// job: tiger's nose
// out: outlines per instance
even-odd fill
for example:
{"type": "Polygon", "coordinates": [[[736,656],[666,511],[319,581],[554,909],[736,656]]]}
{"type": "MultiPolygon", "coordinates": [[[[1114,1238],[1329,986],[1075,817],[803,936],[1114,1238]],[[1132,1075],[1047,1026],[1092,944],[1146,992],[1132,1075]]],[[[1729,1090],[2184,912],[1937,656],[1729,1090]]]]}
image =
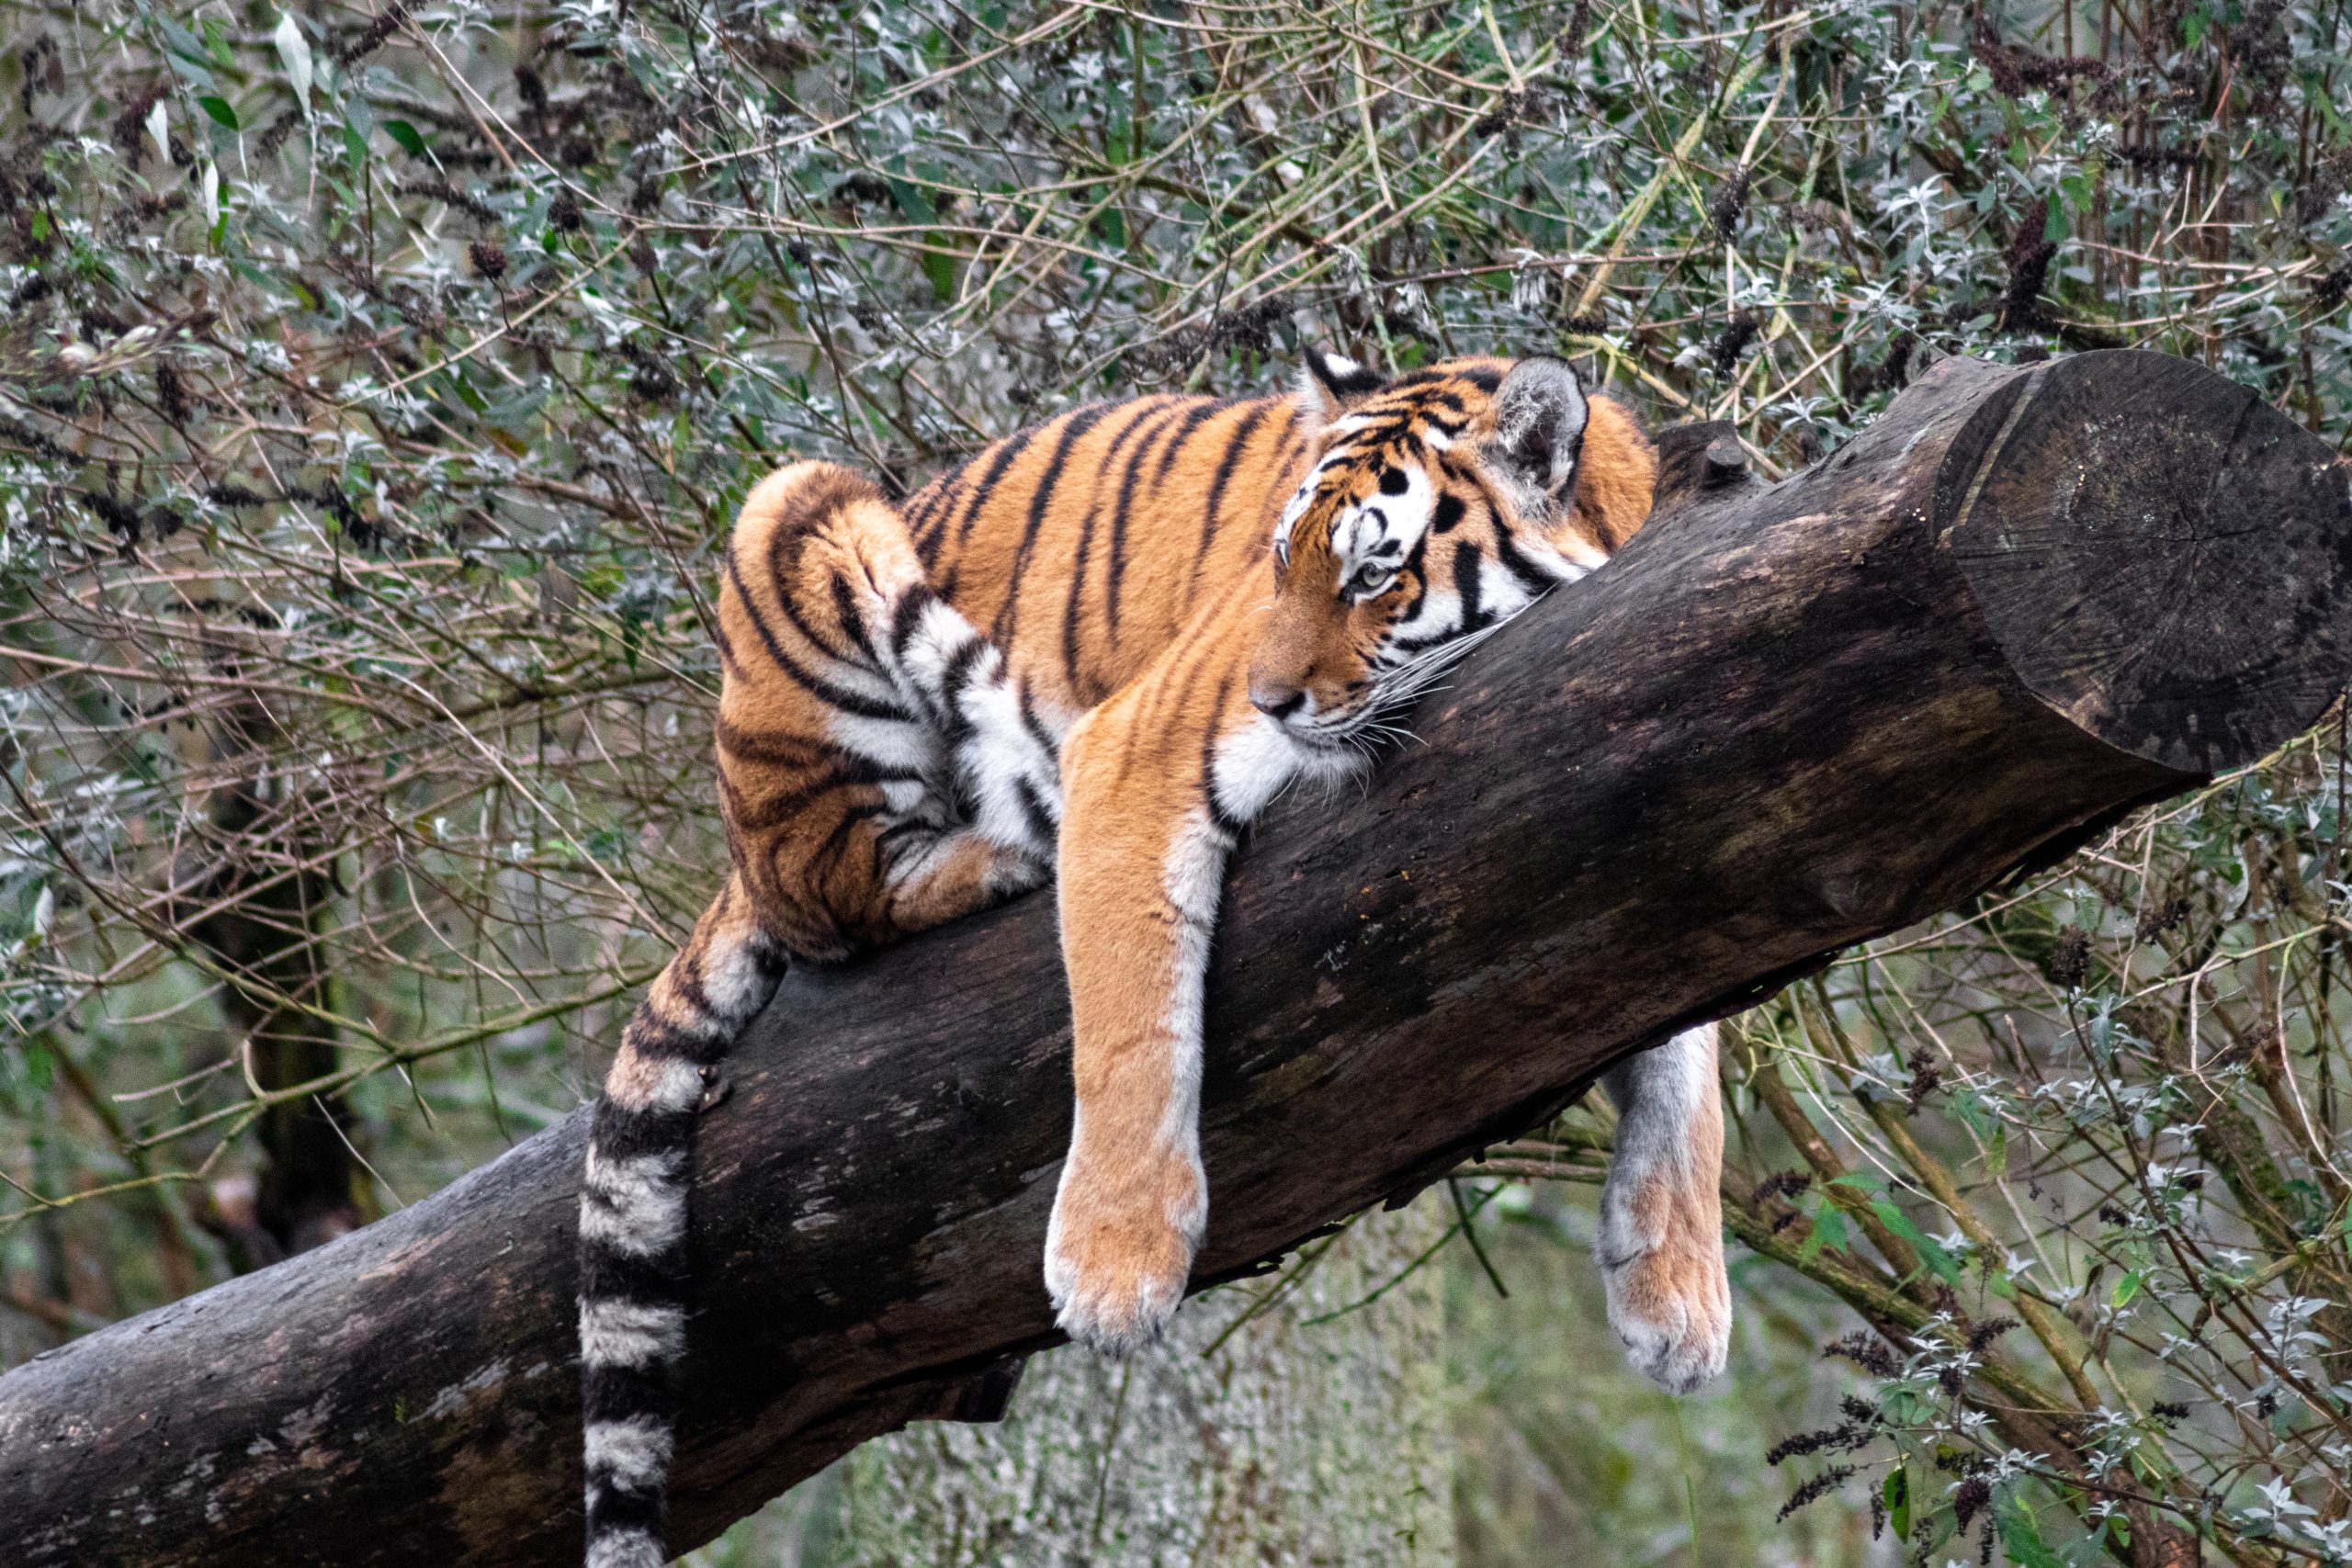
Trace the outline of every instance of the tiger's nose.
{"type": "Polygon", "coordinates": [[[1249,683],[1250,700],[1254,707],[1270,717],[1280,720],[1297,711],[1304,705],[1307,695],[1303,686],[1282,679],[1253,675],[1249,683]]]}

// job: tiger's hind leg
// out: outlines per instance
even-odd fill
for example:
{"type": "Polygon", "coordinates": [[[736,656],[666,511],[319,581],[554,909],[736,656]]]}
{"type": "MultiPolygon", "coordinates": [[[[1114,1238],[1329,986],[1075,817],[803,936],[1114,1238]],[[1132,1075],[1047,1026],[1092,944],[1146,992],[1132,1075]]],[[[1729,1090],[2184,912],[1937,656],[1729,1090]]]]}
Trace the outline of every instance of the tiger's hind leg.
{"type": "Polygon", "coordinates": [[[1600,1232],[1594,1252],[1603,1275],[1609,1319],[1636,1367],[1670,1392],[1687,1393],[1723,1371],[1727,1358],[1731,1307],[1723,1248],[1719,1189],[1724,1135],[1717,1073],[1716,1031],[1712,1023],[1680,1034],[1610,1069],[1602,1080],[1620,1114],[1614,1149],[1601,1199],[1600,1232]]]}
{"type": "Polygon", "coordinates": [[[1061,796],[1055,717],[1035,709],[999,650],[931,587],[900,514],[858,475],[814,462],[779,471],[752,492],[732,540],[720,608],[727,680],[721,700],[720,739],[729,824],[806,953],[828,958],[952,919],[1039,885],[1051,874],[1061,796]]]}

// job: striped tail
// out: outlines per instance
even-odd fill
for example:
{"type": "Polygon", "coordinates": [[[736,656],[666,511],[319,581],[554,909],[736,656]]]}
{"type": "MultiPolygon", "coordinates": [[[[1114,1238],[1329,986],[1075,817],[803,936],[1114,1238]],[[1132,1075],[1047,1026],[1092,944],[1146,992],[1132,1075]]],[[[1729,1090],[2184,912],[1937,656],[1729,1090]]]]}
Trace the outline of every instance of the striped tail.
{"type": "Polygon", "coordinates": [[[628,1024],[595,1111],[588,1145],[580,1214],[578,1295],[583,1412],[587,1568],[659,1568],[665,1561],[667,1478],[673,1448],[678,1371],[685,1342],[688,1199],[697,1119],[722,1062],[752,1019],[768,1003],[785,969],[785,953],[762,933],[739,875],[731,875],[684,947],[656,979],[628,1024]]]}

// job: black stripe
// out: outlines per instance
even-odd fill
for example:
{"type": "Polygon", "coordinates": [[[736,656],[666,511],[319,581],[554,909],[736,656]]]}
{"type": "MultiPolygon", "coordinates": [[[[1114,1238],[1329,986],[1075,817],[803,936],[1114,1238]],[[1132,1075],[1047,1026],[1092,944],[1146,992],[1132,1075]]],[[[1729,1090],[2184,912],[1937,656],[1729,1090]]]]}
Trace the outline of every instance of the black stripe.
{"type": "Polygon", "coordinates": [[[1046,757],[1057,760],[1059,748],[1036,715],[1025,682],[1017,685],[1015,694],[1018,712],[1024,728],[1046,757]]]}
{"type": "Polygon", "coordinates": [[[907,647],[918,629],[924,612],[936,596],[927,583],[918,583],[910,587],[902,595],[893,613],[889,641],[894,657],[903,658],[907,647]]]}
{"type": "Polygon", "coordinates": [[[925,777],[920,771],[900,767],[886,767],[854,754],[842,754],[822,773],[794,789],[763,798],[754,804],[744,801],[739,792],[730,792],[726,802],[736,829],[746,833],[760,833],[801,815],[829,795],[854,788],[865,788],[889,783],[925,783],[925,777]]]}
{"type": "Polygon", "coordinates": [[[830,573],[830,586],[835,607],[842,626],[868,662],[873,660],[874,649],[865,628],[854,590],[841,572],[837,569],[830,573]]]}
{"type": "Polygon", "coordinates": [[[908,502],[906,513],[910,536],[918,540],[952,502],[968,464],[961,464],[948,473],[934,479],[908,502]]]}
{"type": "Polygon", "coordinates": [[[1082,688],[1080,673],[1080,619],[1098,507],[1091,505],[1080,533],[1066,592],[1061,621],[1061,649],[1065,687],[1074,701],[1084,706],[1093,706],[1092,694],[1082,688]]]}
{"type": "Polygon", "coordinates": [[[649,1004],[641,1004],[622,1030],[623,1044],[650,1058],[694,1060],[706,1050],[705,1043],[695,1032],[678,1026],[653,1011],[649,1004]]]}
{"type": "Polygon", "coordinates": [[[1150,423],[1168,400],[1155,397],[1139,403],[1127,405],[1132,416],[1107,444],[1090,487],[1091,498],[1080,529],[1064,607],[1062,633],[1065,683],[1074,701],[1091,707],[1100,695],[1086,685],[1081,676],[1080,622],[1095,531],[1102,513],[1106,478],[1120,451],[1150,423]]]}
{"type": "Polygon", "coordinates": [[[1497,559],[1534,596],[1540,596],[1556,585],[1558,580],[1539,569],[1520,552],[1498,516],[1494,534],[1497,559]]]}
{"type": "Polygon", "coordinates": [[[1126,538],[1133,501],[1143,460],[1148,454],[1153,440],[1182,418],[1197,423],[1216,406],[1213,400],[1194,399],[1190,407],[1180,402],[1157,420],[1131,455],[1123,475],[1114,515],[1110,555],[1106,574],[1104,603],[1106,638],[1114,647],[1118,634],[1119,603],[1126,558],[1126,538]]]}
{"type": "Polygon", "coordinates": [[[618,1160],[692,1149],[695,1126],[695,1112],[659,1109],[637,1111],[625,1108],[601,1098],[594,1117],[592,1139],[602,1156],[618,1160]]]}
{"type": "Polygon", "coordinates": [[[941,679],[941,699],[945,709],[944,727],[946,731],[944,738],[952,747],[971,732],[971,723],[961,711],[960,699],[962,693],[973,679],[977,665],[989,646],[986,639],[976,634],[949,659],[941,679]]]}
{"type": "Polygon", "coordinates": [[[657,1486],[641,1493],[624,1491],[601,1478],[589,1499],[587,1527],[591,1540],[602,1535],[637,1529],[646,1530],[660,1538],[663,1533],[666,1515],[664,1488],[657,1486]]]}
{"type": "Polygon", "coordinates": [[[1188,444],[1208,420],[1234,405],[1230,401],[1217,400],[1190,413],[1162,449],[1161,456],[1152,479],[1152,488],[1156,491],[1165,480],[1180,450],[1188,444]]]}
{"type": "Polygon", "coordinates": [[[1257,430],[1278,403],[1271,400],[1259,402],[1242,418],[1221,457],[1207,495],[1192,573],[1193,582],[1197,583],[1215,534],[1217,517],[1225,491],[1242,456],[1257,430]]]}
{"type": "Polygon", "coordinates": [[[1459,496],[1452,493],[1446,493],[1439,496],[1432,512],[1430,527],[1431,532],[1439,534],[1449,532],[1460,523],[1465,512],[1465,505],[1459,496]]]}
{"type": "Polygon", "coordinates": [[[684,1241],[648,1257],[634,1257],[611,1247],[582,1241],[581,1254],[580,1299],[588,1302],[611,1302],[650,1306],[680,1305],[688,1268],[688,1255],[684,1241]]]}
{"type": "Polygon", "coordinates": [[[587,1420],[621,1419],[650,1415],[666,1417],[675,1405],[666,1362],[656,1370],[611,1366],[583,1367],[582,1382],[583,1415],[587,1420]]]}
{"type": "Polygon", "coordinates": [[[872,859],[874,879],[887,886],[889,880],[890,868],[895,860],[894,847],[901,839],[913,835],[922,835],[935,839],[938,833],[927,824],[916,819],[903,819],[881,829],[874,836],[872,859]]]}
{"type": "Polygon", "coordinates": [[[754,763],[803,768],[820,766],[835,753],[833,748],[794,733],[746,730],[721,719],[716,725],[715,739],[717,749],[724,754],[754,763]]]}
{"type": "Polygon", "coordinates": [[[1070,449],[1116,404],[1097,401],[1058,420],[1060,430],[1048,460],[1031,495],[1023,534],[1012,562],[1005,599],[991,627],[999,644],[1011,644],[1024,578],[1050,502],[1059,485],[1070,449]]]}
{"type": "Polygon", "coordinates": [[[966,509],[957,528],[956,540],[959,548],[968,537],[979,511],[991,496],[995,487],[1006,470],[1045,426],[1031,426],[1000,443],[976,487],[970,503],[966,509]]]}
{"type": "Polygon", "coordinates": [[[782,558],[787,545],[801,533],[813,531],[812,523],[797,529],[778,528],[772,532],[767,558],[768,578],[775,589],[778,604],[791,624],[810,645],[837,661],[851,662],[853,651],[836,646],[820,635],[808,620],[802,615],[791,586],[790,576],[782,558]]]}
{"type": "Polygon", "coordinates": [[[837,866],[844,856],[860,824],[884,814],[886,808],[881,802],[866,802],[845,808],[834,827],[809,858],[811,865],[837,866]]]}
{"type": "Polygon", "coordinates": [[[1057,842],[1057,829],[1050,813],[1028,779],[1023,776],[1015,776],[1014,785],[1023,813],[1032,836],[1042,849],[1050,852],[1057,842]]]}
{"type": "Polygon", "coordinates": [[[731,550],[728,558],[727,569],[741,603],[757,630],[771,659],[794,682],[823,702],[855,716],[912,722],[916,716],[908,710],[840,688],[799,667],[783,649],[779,640],[754,605],[731,550]]]}
{"type": "Polygon", "coordinates": [[[1481,576],[1483,554],[1471,540],[1458,542],[1455,548],[1453,564],[1456,590],[1461,601],[1462,612],[1459,631],[1465,634],[1483,626],[1481,600],[1482,588],[1481,576]]]}
{"type": "MultiPolygon", "coordinates": [[[[679,995],[688,1007],[707,1020],[723,1022],[723,1016],[712,1002],[703,983],[701,961],[698,953],[681,952],[673,961],[669,970],[670,987],[679,995]]],[[[650,1000],[640,1006],[639,1013],[651,1011],[650,1000]]]]}

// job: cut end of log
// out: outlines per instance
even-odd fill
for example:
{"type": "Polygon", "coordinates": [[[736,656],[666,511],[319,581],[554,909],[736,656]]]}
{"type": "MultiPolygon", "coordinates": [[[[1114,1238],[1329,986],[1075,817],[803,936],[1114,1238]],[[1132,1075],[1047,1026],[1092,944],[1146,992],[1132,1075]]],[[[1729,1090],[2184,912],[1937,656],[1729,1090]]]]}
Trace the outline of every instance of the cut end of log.
{"type": "Polygon", "coordinates": [[[1932,528],[1967,578],[1989,628],[2019,678],[2043,702],[2110,746],[2185,773],[2208,774],[2251,763],[2305,728],[2352,677],[2352,629],[2342,624],[2346,585],[2352,585],[2352,467],[2250,389],[2185,360],[2141,351],[2107,351],[2052,362],[1994,384],[1950,450],[1936,484],[1932,528]]]}

